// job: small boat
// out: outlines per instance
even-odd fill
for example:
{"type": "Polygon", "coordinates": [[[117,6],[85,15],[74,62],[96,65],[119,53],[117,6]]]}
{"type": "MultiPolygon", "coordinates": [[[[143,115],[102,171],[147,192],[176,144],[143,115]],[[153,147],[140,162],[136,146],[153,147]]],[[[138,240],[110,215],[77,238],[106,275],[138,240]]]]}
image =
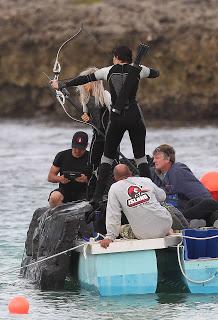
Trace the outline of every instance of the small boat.
{"type": "Polygon", "coordinates": [[[83,249],[77,250],[80,252],[78,270],[78,278],[82,288],[97,290],[102,296],[124,295],[129,294],[143,294],[161,292],[186,292],[185,284],[179,268],[176,252],[176,247],[181,240],[181,236],[168,236],[164,238],[140,240],[129,240],[119,239],[115,241],[106,249],[102,248],[99,243],[93,243],[85,245],[83,249]]]}
{"type": "Polygon", "coordinates": [[[140,240],[128,240],[120,239],[115,241],[106,249],[101,248],[99,243],[89,243],[79,250],[78,277],[81,287],[98,291],[101,296],[127,295],[157,293],[170,293],[174,292],[181,293],[218,293],[218,230],[214,229],[204,230],[186,229],[180,234],[171,235],[164,238],[140,240]]]}
{"type": "Polygon", "coordinates": [[[99,243],[91,238],[93,235],[91,227],[85,223],[85,213],[90,211],[90,206],[86,201],[65,204],[53,209],[47,208],[36,209],[28,230],[21,270],[22,276],[34,282],[39,289],[46,290],[54,290],[71,289],[78,281],[81,287],[90,290],[94,290],[103,296],[128,295],[158,293],[201,293],[218,294],[218,229],[213,228],[195,229],[185,229],[178,233],[163,238],[139,240],[116,239],[107,249],[102,248],[99,243]],[[88,242],[83,240],[89,238],[88,242]]]}

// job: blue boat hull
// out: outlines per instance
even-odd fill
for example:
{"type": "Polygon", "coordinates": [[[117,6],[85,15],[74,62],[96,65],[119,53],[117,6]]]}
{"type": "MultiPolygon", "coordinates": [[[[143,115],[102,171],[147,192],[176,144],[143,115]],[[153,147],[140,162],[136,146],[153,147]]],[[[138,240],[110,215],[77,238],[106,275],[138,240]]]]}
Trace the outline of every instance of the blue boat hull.
{"type": "Polygon", "coordinates": [[[199,230],[191,229],[187,229],[183,231],[184,236],[193,237],[193,239],[188,238],[184,238],[184,249],[181,255],[183,264],[182,268],[184,269],[184,276],[186,279],[188,287],[191,293],[200,293],[211,294],[218,293],[218,231],[217,229],[199,230]],[[195,240],[199,238],[206,240],[195,240]]]}
{"type": "Polygon", "coordinates": [[[104,254],[106,255],[87,255],[86,259],[83,255],[80,255],[79,264],[79,279],[82,287],[86,288],[92,286],[103,296],[107,296],[131,294],[139,294],[156,293],[158,275],[157,268],[157,262],[155,250],[147,250],[149,251],[144,251],[104,254]]]}
{"type": "Polygon", "coordinates": [[[179,268],[177,256],[175,247],[168,248],[164,243],[164,239],[158,240],[135,240],[131,242],[124,241],[113,244],[112,248],[106,250],[97,245],[92,245],[89,252],[80,252],[79,256],[78,277],[81,287],[88,289],[92,288],[99,292],[103,296],[126,295],[145,294],[163,292],[168,292],[172,293],[179,292],[188,292],[187,288],[179,268]],[[152,245],[157,248],[152,249],[152,245]]]}
{"type": "MultiPolygon", "coordinates": [[[[87,289],[91,288],[97,290],[101,296],[130,295],[156,293],[207,293],[209,294],[218,293],[218,258],[205,257],[205,258],[195,257],[197,251],[202,256],[199,244],[197,249],[192,246],[189,249],[185,241],[185,248],[180,252],[178,260],[176,247],[181,239],[177,238],[169,237],[166,239],[153,239],[126,241],[124,240],[116,242],[110,245],[110,249],[102,249],[98,243],[94,244],[88,245],[89,250],[79,254],[78,278],[82,287],[87,289]]],[[[205,243],[203,248],[205,251],[205,243]]]]}
{"type": "Polygon", "coordinates": [[[198,293],[211,294],[218,293],[218,259],[208,259],[202,260],[204,259],[199,259],[197,260],[193,260],[185,261],[184,264],[184,270],[187,277],[188,278],[194,281],[191,281],[187,280],[187,285],[191,293],[198,293]],[[203,282],[201,283],[195,283],[195,281],[198,282],[203,282]],[[210,281],[205,281],[208,280],[211,279],[210,281]]]}

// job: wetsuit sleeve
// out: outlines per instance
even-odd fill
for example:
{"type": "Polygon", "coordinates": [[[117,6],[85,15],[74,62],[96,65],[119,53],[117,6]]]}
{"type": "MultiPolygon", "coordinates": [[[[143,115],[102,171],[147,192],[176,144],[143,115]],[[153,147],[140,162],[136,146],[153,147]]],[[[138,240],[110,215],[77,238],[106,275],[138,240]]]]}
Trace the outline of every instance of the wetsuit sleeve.
{"type": "Polygon", "coordinates": [[[55,157],[54,162],[53,160],[53,165],[60,168],[62,163],[62,156],[63,152],[59,152],[55,157]]]}
{"type": "Polygon", "coordinates": [[[140,73],[140,78],[155,78],[159,76],[159,71],[156,70],[152,68],[149,68],[145,66],[142,65],[140,66],[142,69],[140,73]]]}
{"type": "Polygon", "coordinates": [[[97,80],[103,80],[107,81],[108,74],[112,66],[108,66],[110,67],[105,67],[98,70],[94,73],[95,76],[97,80]]]}
{"type": "Polygon", "coordinates": [[[160,74],[159,71],[152,68],[150,68],[150,73],[148,77],[149,78],[154,78],[159,77],[160,74]]]}
{"type": "Polygon", "coordinates": [[[104,92],[104,101],[105,105],[109,111],[111,108],[111,104],[112,104],[111,100],[111,96],[109,92],[106,90],[104,92]]]}
{"type": "Polygon", "coordinates": [[[113,186],[112,186],[109,191],[108,196],[108,200],[106,212],[106,227],[107,233],[106,238],[113,240],[115,240],[119,234],[121,223],[121,207],[114,189],[113,186]]]}
{"type": "Polygon", "coordinates": [[[97,80],[94,73],[91,74],[83,76],[79,76],[75,78],[67,80],[60,82],[59,83],[59,89],[65,88],[68,87],[81,85],[85,84],[89,82],[95,81],[97,80]]]}

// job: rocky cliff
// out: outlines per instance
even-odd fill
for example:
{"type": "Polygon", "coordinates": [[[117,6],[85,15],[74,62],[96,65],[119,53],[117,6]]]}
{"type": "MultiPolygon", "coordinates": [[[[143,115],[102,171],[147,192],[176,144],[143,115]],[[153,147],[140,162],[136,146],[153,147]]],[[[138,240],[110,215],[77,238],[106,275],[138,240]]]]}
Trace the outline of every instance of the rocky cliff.
{"type": "Polygon", "coordinates": [[[218,119],[218,94],[217,90],[218,80],[218,11],[217,0],[107,0],[103,1],[89,0],[64,0],[60,1],[50,0],[45,1],[41,0],[34,1],[30,0],[0,0],[1,5],[0,18],[1,32],[0,45],[1,49],[0,104],[0,117],[35,117],[40,116],[65,117],[62,110],[52,97],[47,88],[47,79],[43,75],[43,71],[51,76],[55,57],[58,47],[69,37],[77,31],[82,22],[84,26],[84,31],[77,39],[67,45],[60,54],[60,60],[62,68],[61,78],[70,78],[88,66],[93,65],[100,67],[111,63],[111,49],[118,44],[128,44],[135,50],[140,40],[150,44],[151,48],[149,54],[144,59],[144,64],[160,69],[161,77],[157,79],[145,79],[141,84],[139,92],[139,99],[147,119],[207,120],[218,119]]]}

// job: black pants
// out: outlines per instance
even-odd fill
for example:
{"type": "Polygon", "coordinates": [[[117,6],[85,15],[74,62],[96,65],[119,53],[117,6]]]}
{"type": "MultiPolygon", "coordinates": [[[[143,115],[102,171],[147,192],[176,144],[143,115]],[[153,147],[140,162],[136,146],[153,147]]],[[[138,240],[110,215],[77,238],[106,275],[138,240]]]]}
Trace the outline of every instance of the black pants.
{"type": "Polygon", "coordinates": [[[96,170],[98,167],[100,163],[102,155],[103,155],[105,139],[95,131],[94,130],[90,148],[89,159],[89,163],[93,169],[94,170],[96,170]]]}
{"type": "Polygon", "coordinates": [[[100,164],[101,158],[103,154],[104,148],[104,137],[100,136],[96,131],[94,131],[90,148],[89,159],[89,165],[92,171],[92,174],[90,179],[88,183],[87,193],[86,197],[88,200],[92,199],[94,192],[96,187],[97,179],[96,171],[100,164]]]}
{"type": "Polygon", "coordinates": [[[139,171],[141,176],[150,176],[150,172],[148,166],[146,162],[145,153],[145,143],[146,131],[143,119],[140,111],[138,105],[135,103],[130,106],[130,108],[124,111],[122,115],[118,115],[115,113],[111,113],[106,135],[104,149],[104,154],[103,159],[99,168],[99,174],[97,183],[93,198],[94,202],[98,202],[102,197],[104,193],[107,186],[107,182],[109,177],[111,173],[111,169],[112,163],[115,158],[118,147],[126,130],[128,131],[133,150],[134,156],[136,160],[139,159],[138,164],[139,171]]]}
{"type": "Polygon", "coordinates": [[[184,211],[183,214],[188,220],[197,219],[202,219],[206,220],[207,226],[213,226],[213,224],[218,218],[218,201],[211,199],[193,199],[188,202],[184,211]]]}
{"type": "Polygon", "coordinates": [[[111,113],[111,115],[107,131],[104,149],[104,156],[110,159],[115,159],[117,149],[121,141],[125,131],[128,131],[135,159],[141,158],[145,156],[145,145],[146,129],[138,105],[134,104],[135,105],[131,105],[129,109],[124,111],[122,115],[118,115],[115,113],[111,113]]]}

